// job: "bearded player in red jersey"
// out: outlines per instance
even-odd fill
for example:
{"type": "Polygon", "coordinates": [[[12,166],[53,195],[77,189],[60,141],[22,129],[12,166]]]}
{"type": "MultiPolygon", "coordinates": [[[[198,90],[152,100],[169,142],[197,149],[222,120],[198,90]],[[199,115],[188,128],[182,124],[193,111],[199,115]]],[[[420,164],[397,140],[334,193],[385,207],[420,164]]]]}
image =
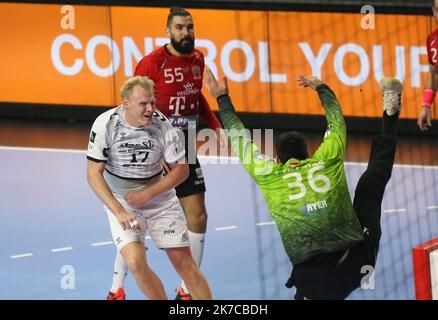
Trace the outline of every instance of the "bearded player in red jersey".
{"type": "MultiPolygon", "coordinates": [[[[196,155],[196,147],[194,141],[188,137],[189,127],[195,123],[199,115],[209,127],[215,130],[221,138],[221,145],[226,138],[224,134],[220,132],[221,124],[211,110],[205,98],[201,92],[205,64],[203,54],[198,50],[194,48],[194,29],[193,18],[187,10],[180,8],[171,8],[167,20],[166,33],[170,39],[170,43],[153,51],[139,62],[135,71],[135,76],[146,76],[155,82],[156,107],[169,119],[173,126],[181,129],[185,137],[186,155],[188,159],[190,174],[187,180],[175,188],[176,192],[187,218],[192,255],[199,266],[202,260],[207,219],[204,196],[206,190],[202,171],[196,155]]],[[[127,271],[127,267],[122,257],[118,252],[114,268],[113,283],[107,299],[113,300],[126,298],[123,287],[127,271]]],[[[191,300],[191,297],[183,281],[178,291],[176,299],[191,300]]]]}
{"type": "MultiPolygon", "coordinates": [[[[418,117],[417,123],[421,130],[424,131],[428,129],[432,125],[431,120],[431,105],[433,104],[436,93],[438,86],[438,29],[435,29],[427,38],[427,49],[429,65],[429,71],[425,90],[424,90],[422,107],[418,117]]],[[[435,0],[434,5],[432,8],[435,19],[438,24],[438,0],[435,0]]]]}

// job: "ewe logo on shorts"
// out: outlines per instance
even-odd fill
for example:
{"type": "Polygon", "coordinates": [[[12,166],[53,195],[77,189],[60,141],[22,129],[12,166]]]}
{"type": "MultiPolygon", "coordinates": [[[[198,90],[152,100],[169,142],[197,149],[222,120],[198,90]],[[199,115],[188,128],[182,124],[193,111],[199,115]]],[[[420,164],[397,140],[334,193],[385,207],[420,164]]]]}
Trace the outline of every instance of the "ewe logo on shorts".
{"type": "Polygon", "coordinates": [[[175,233],[175,229],[171,229],[167,230],[164,230],[164,235],[174,234],[175,233]]]}

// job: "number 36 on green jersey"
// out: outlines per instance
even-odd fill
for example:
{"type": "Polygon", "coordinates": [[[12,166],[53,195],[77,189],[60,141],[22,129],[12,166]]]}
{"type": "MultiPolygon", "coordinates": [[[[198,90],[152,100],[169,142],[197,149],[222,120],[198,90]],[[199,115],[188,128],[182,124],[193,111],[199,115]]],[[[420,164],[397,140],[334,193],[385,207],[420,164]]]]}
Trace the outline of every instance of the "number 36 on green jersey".
{"type": "MultiPolygon", "coordinates": [[[[318,193],[323,193],[327,192],[330,188],[330,181],[328,177],[322,173],[316,174],[316,172],[325,169],[324,165],[319,165],[312,168],[308,171],[307,176],[308,183],[311,189],[318,193]],[[322,181],[317,184],[318,181],[322,181]]],[[[302,174],[295,172],[289,173],[283,176],[283,179],[295,178],[295,182],[288,183],[289,188],[299,188],[300,191],[298,193],[288,196],[289,200],[296,200],[301,198],[305,196],[307,192],[307,189],[304,183],[302,183],[302,174]]]]}

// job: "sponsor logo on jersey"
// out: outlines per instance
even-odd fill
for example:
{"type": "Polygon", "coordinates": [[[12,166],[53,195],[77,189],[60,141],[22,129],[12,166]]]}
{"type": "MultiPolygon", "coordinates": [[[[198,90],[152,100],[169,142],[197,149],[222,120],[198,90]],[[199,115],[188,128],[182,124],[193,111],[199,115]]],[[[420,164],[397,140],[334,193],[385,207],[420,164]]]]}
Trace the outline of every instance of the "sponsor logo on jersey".
{"type": "Polygon", "coordinates": [[[171,117],[170,120],[172,126],[178,128],[182,130],[188,130],[188,124],[191,118],[180,116],[177,117],[171,117]]]}
{"type": "Polygon", "coordinates": [[[146,140],[148,141],[144,141],[140,144],[128,143],[124,143],[118,146],[119,150],[121,148],[127,148],[127,150],[120,150],[118,151],[123,153],[128,152],[136,152],[154,149],[154,145],[152,141],[150,140],[146,140]]]}
{"type": "Polygon", "coordinates": [[[313,214],[318,213],[328,208],[328,205],[326,200],[321,200],[323,201],[319,201],[307,204],[301,207],[301,211],[306,215],[310,215],[313,214]]]}
{"type": "Polygon", "coordinates": [[[117,121],[114,128],[115,129],[123,127],[123,123],[119,120],[117,120],[117,121]]]}
{"type": "Polygon", "coordinates": [[[187,91],[191,90],[193,89],[193,85],[195,84],[188,82],[187,83],[183,85],[184,89],[187,91]]]}
{"type": "Polygon", "coordinates": [[[93,130],[90,135],[90,142],[94,143],[95,141],[96,134],[93,130]]]}
{"type": "Polygon", "coordinates": [[[120,136],[120,140],[121,139],[127,138],[126,137],[128,134],[129,133],[124,131],[123,131],[116,132],[118,133],[116,134],[120,136]]]}
{"type": "Polygon", "coordinates": [[[195,80],[201,79],[201,69],[198,65],[194,65],[192,68],[192,70],[194,77],[195,80]]]}
{"type": "Polygon", "coordinates": [[[195,95],[199,94],[200,90],[198,88],[194,88],[194,83],[187,82],[187,83],[183,85],[184,91],[178,91],[177,94],[178,97],[183,96],[191,95],[195,95]]]}
{"type": "Polygon", "coordinates": [[[328,137],[331,133],[332,129],[331,125],[328,125],[326,131],[324,135],[324,138],[328,137]]]}
{"type": "Polygon", "coordinates": [[[287,167],[283,167],[283,170],[279,170],[275,172],[276,175],[283,174],[291,172],[293,172],[308,168],[312,168],[316,166],[325,165],[325,161],[324,160],[320,160],[320,161],[313,163],[297,162],[296,165],[289,166],[287,167]]]}

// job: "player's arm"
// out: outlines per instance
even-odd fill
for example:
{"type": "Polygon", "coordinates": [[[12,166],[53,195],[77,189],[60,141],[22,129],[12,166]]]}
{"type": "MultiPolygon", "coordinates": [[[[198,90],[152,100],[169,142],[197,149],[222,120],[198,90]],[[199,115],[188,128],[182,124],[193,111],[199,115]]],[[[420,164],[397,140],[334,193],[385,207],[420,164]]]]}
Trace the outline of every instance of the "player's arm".
{"type": "Polygon", "coordinates": [[[103,176],[103,174],[108,158],[108,148],[105,135],[105,128],[107,120],[105,116],[101,116],[96,119],[93,125],[90,136],[87,154],[87,181],[91,188],[99,198],[116,217],[124,229],[131,229],[131,224],[135,219],[135,215],[129,214],[117,200],[110,189],[103,176]]]}
{"type": "Polygon", "coordinates": [[[226,135],[222,129],[222,126],[216,116],[211,109],[206,99],[202,93],[201,93],[199,97],[199,114],[202,119],[208,126],[210,128],[216,131],[216,136],[221,148],[225,148],[228,139],[226,135]]]}
{"type": "Polygon", "coordinates": [[[340,157],[343,159],[345,155],[346,143],[346,126],[341,107],[334,93],[329,87],[316,77],[306,77],[300,76],[298,80],[300,86],[308,87],[317,91],[322,105],[325,111],[325,115],[328,125],[328,127],[323,144],[320,147],[315,153],[314,157],[327,158],[336,157],[340,157]]]}
{"type": "Polygon", "coordinates": [[[140,208],[157,196],[176,187],[187,179],[189,175],[189,168],[185,156],[185,150],[183,140],[180,134],[181,132],[173,127],[169,121],[164,116],[160,118],[164,139],[164,148],[163,161],[166,163],[165,166],[170,168],[165,176],[161,180],[145,190],[138,192],[127,193],[125,196],[125,200],[134,208],[140,208]]]}
{"type": "Polygon", "coordinates": [[[227,131],[227,134],[230,139],[232,148],[237,155],[247,171],[257,180],[267,174],[271,172],[274,160],[260,153],[258,147],[252,142],[249,130],[245,128],[243,124],[238,117],[236,113],[230,97],[228,94],[228,87],[226,78],[220,83],[215,79],[213,74],[210,69],[206,68],[205,71],[205,83],[208,90],[217,100],[220,110],[220,114],[224,127],[227,131]]]}
{"type": "Polygon", "coordinates": [[[200,93],[199,98],[199,114],[201,118],[208,126],[210,128],[214,130],[221,128],[221,125],[215,114],[214,114],[209,105],[208,102],[202,93],[200,93]]]}
{"type": "Polygon", "coordinates": [[[429,66],[429,70],[427,78],[426,86],[423,93],[423,101],[420,112],[417,119],[417,123],[420,129],[423,131],[427,130],[432,125],[431,120],[431,106],[434,100],[438,86],[438,71],[434,65],[430,64],[429,66]]]}
{"type": "Polygon", "coordinates": [[[170,167],[170,171],[157,183],[152,186],[147,190],[151,199],[157,196],[178,186],[188,178],[189,174],[189,168],[184,155],[178,162],[172,163],[165,163],[170,167]]]}
{"type": "Polygon", "coordinates": [[[184,156],[183,156],[179,162],[171,164],[167,164],[170,168],[167,174],[158,182],[152,185],[151,187],[139,192],[131,192],[126,194],[124,198],[132,207],[136,208],[140,208],[153,199],[159,195],[170,190],[174,188],[183,182],[188,178],[189,174],[189,168],[184,156]]]}

